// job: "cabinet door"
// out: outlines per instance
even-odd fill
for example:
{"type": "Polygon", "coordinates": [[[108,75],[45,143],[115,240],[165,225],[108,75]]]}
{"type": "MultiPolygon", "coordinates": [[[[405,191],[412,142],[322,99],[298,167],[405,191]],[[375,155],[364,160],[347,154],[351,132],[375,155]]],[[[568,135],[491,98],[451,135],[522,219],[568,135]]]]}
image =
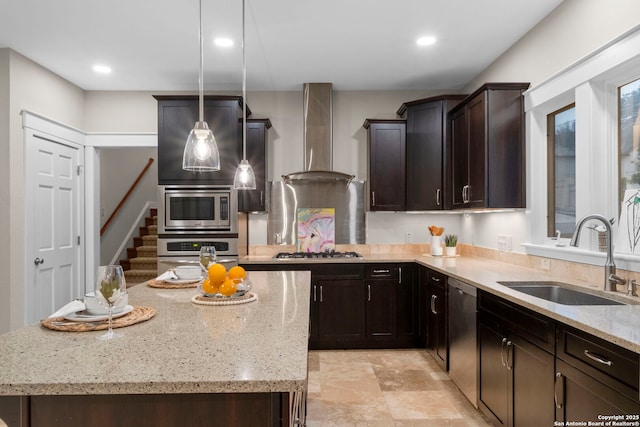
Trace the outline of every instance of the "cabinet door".
{"type": "Polygon", "coordinates": [[[508,425],[509,417],[509,383],[510,377],[509,372],[506,368],[506,361],[505,357],[508,340],[505,335],[494,325],[481,321],[478,326],[479,354],[479,376],[478,399],[479,407],[485,415],[492,419],[493,423],[497,425],[508,425]]]}
{"type": "Polygon", "coordinates": [[[407,116],[407,197],[407,210],[432,210],[443,209],[443,134],[443,101],[435,101],[426,104],[408,108],[407,116]]]}
{"type": "Polygon", "coordinates": [[[554,387],[554,356],[523,339],[516,336],[509,347],[508,369],[510,369],[512,377],[511,382],[512,389],[509,393],[512,405],[510,426],[525,427],[552,426],[555,417],[553,397],[554,387]]]}
{"type": "Polygon", "coordinates": [[[394,120],[396,121],[368,121],[369,143],[369,208],[373,211],[404,211],[406,206],[405,199],[405,189],[406,175],[405,171],[406,159],[406,125],[405,121],[394,120]]]}
{"type": "Polygon", "coordinates": [[[448,370],[447,363],[448,359],[447,346],[447,305],[445,288],[441,288],[438,286],[431,286],[431,302],[430,300],[431,315],[430,320],[432,324],[432,350],[437,362],[442,366],[444,370],[448,370]]]}
{"type": "Polygon", "coordinates": [[[318,280],[317,284],[318,288],[318,340],[324,345],[340,347],[340,343],[346,343],[365,339],[365,288],[363,280],[318,280]]]}
{"type": "Polygon", "coordinates": [[[366,318],[367,339],[374,340],[390,340],[395,339],[396,335],[396,290],[397,282],[394,280],[366,280],[367,293],[366,318]]]}
{"type": "Polygon", "coordinates": [[[451,137],[449,166],[451,177],[451,202],[453,208],[459,208],[464,206],[465,202],[465,190],[468,183],[468,142],[465,108],[461,108],[453,113],[450,118],[450,127],[451,137]]]}
{"type": "Polygon", "coordinates": [[[262,212],[266,210],[266,175],[267,153],[267,137],[268,121],[262,120],[252,120],[247,122],[247,149],[247,158],[254,172],[256,180],[256,189],[239,191],[238,194],[239,212],[262,212]]]}
{"type": "Polygon", "coordinates": [[[236,168],[241,159],[242,151],[241,124],[238,119],[240,111],[238,99],[205,99],[204,112],[204,118],[214,135],[219,149],[221,169],[215,172],[199,173],[182,170],[182,161],[184,148],[188,135],[198,119],[198,105],[197,97],[191,97],[164,99],[158,96],[158,178],[161,185],[183,184],[232,185],[236,168]]]}
{"type": "MultiPolygon", "coordinates": [[[[564,422],[578,420],[586,422],[591,421],[595,422],[601,421],[597,416],[604,415],[640,415],[640,404],[637,399],[631,399],[613,388],[609,387],[561,360],[556,359],[556,382],[555,387],[556,409],[556,420],[564,422]]],[[[638,421],[638,419],[631,419],[631,421],[638,421]]]]}
{"type": "Polygon", "coordinates": [[[416,278],[416,271],[414,266],[410,264],[402,264],[398,266],[399,275],[396,288],[396,306],[397,338],[406,345],[416,345],[418,342],[418,296],[416,278]]]}
{"type": "Polygon", "coordinates": [[[466,205],[470,207],[483,206],[485,201],[486,175],[486,146],[487,142],[486,133],[485,93],[481,93],[468,104],[466,108],[466,119],[468,135],[468,180],[467,201],[466,205]]]}
{"type": "Polygon", "coordinates": [[[428,279],[429,270],[419,265],[417,273],[418,311],[417,327],[418,339],[418,345],[425,347],[430,347],[430,325],[429,321],[430,305],[430,289],[428,279]]]}

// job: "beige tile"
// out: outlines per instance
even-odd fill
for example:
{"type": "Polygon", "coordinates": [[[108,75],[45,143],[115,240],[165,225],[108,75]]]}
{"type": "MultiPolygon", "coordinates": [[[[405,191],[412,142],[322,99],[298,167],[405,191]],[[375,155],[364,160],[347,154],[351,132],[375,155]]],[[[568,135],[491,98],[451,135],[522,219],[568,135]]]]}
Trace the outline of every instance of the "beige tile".
{"type": "Polygon", "coordinates": [[[441,390],[441,381],[433,378],[427,370],[421,369],[382,368],[374,368],[374,370],[382,391],[416,391],[441,390]]]}
{"type": "Polygon", "coordinates": [[[460,419],[462,416],[455,406],[446,392],[436,391],[413,391],[411,392],[383,392],[384,397],[392,417],[397,420],[426,419],[460,419]]]}

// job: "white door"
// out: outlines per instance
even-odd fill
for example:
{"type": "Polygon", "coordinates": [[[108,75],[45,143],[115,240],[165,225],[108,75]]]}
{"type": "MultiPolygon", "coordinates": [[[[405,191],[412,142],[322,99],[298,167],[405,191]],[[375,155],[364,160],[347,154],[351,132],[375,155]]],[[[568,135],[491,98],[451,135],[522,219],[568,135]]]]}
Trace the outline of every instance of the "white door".
{"type": "Polygon", "coordinates": [[[83,257],[80,248],[82,229],[82,184],[79,176],[82,162],[82,150],[73,144],[50,136],[39,134],[30,129],[25,129],[26,134],[25,201],[27,208],[27,225],[26,270],[27,274],[26,309],[28,323],[32,323],[44,318],[73,299],[82,297],[83,257]]]}

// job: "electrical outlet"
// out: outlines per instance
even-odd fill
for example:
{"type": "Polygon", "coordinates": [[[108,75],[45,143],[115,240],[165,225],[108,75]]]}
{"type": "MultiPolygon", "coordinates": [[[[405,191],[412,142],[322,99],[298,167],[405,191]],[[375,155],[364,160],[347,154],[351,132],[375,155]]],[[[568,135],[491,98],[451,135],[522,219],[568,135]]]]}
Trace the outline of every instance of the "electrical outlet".
{"type": "Polygon", "coordinates": [[[497,242],[498,250],[503,251],[511,251],[512,249],[512,236],[510,235],[499,234],[497,237],[497,242]]]}
{"type": "Polygon", "coordinates": [[[541,269],[546,270],[550,270],[551,268],[551,262],[549,259],[543,258],[541,261],[541,269]]]}
{"type": "Polygon", "coordinates": [[[412,236],[411,232],[406,232],[405,235],[405,243],[412,243],[412,236]]]}

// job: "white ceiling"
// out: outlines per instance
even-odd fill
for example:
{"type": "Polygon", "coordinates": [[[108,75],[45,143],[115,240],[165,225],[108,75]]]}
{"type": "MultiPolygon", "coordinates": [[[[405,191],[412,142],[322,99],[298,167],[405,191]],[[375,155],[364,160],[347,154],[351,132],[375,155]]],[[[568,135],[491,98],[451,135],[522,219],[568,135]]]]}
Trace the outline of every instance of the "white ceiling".
{"type": "MultiPolygon", "coordinates": [[[[314,0],[246,0],[246,53],[248,90],[301,90],[303,82],[332,82],[336,90],[368,90],[457,89],[465,85],[554,9],[563,0],[314,0]],[[439,40],[434,46],[418,47],[414,40],[423,35],[433,35],[439,40]]],[[[86,90],[195,91],[198,87],[199,52],[198,43],[198,0],[0,0],[0,47],[9,47],[86,90]],[[108,75],[98,75],[91,70],[95,63],[108,64],[114,71],[108,75]]],[[[205,91],[233,91],[241,89],[241,0],[203,0],[205,54],[205,91]],[[220,35],[236,40],[234,47],[225,49],[215,46],[212,40],[220,35]]]]}

